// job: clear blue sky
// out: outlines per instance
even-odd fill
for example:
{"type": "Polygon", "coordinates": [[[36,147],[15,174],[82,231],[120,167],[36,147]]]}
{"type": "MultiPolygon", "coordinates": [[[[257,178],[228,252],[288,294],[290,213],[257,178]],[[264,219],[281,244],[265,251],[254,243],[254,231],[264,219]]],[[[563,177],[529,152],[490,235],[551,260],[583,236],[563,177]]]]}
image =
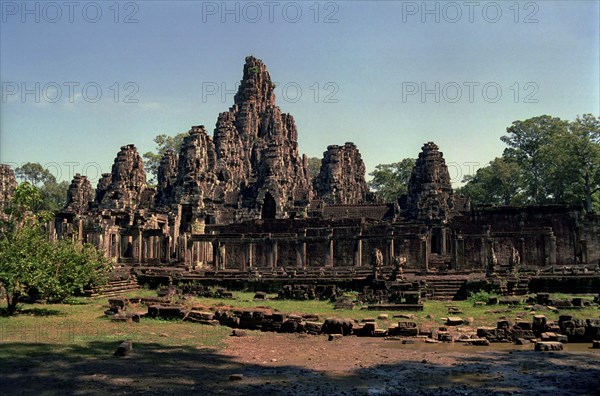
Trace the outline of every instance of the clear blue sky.
{"type": "Polygon", "coordinates": [[[70,179],[73,170],[86,173],[95,181],[100,171],[108,173],[120,145],[134,143],[142,153],[153,148],[152,138],[158,134],[174,134],[188,130],[191,125],[205,124],[211,134],[219,112],[226,111],[234,100],[231,93],[242,76],[244,57],[251,54],[263,60],[275,81],[279,107],[294,116],[298,127],[300,151],[320,158],[327,145],[355,141],[370,172],[377,165],[416,156],[425,141],[435,141],[443,151],[455,183],[466,173],[502,154],[503,146],[499,139],[511,122],[545,114],[572,120],[580,113],[600,114],[599,53],[599,1],[474,2],[411,2],[401,1],[311,2],[214,2],[190,1],[74,2],[73,7],[60,2],[1,2],[0,77],[2,83],[0,161],[14,166],[28,161],[44,163],[61,179],[70,179]]]}

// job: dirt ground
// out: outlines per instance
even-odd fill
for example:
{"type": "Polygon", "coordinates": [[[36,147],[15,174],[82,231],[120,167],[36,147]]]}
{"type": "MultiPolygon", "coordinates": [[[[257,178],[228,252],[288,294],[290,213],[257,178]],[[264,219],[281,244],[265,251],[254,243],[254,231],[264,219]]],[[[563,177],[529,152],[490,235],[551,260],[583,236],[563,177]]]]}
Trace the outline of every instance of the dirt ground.
{"type": "MultiPolygon", "coordinates": [[[[116,348],[117,343],[91,344],[91,350],[60,353],[49,350],[22,358],[0,361],[0,395],[25,394],[143,394],[308,395],[544,395],[600,395],[600,350],[592,350],[588,344],[571,344],[562,352],[534,352],[532,346],[494,345],[488,347],[468,346],[460,344],[427,344],[419,340],[412,344],[402,344],[401,340],[349,337],[329,342],[326,336],[266,333],[253,333],[245,337],[229,337],[223,349],[176,347],[137,343],[132,353],[124,358],[113,357],[110,352],[116,348]]],[[[18,345],[3,343],[0,348],[10,348],[18,345]]],[[[40,351],[32,345],[32,351],[40,351]]]]}

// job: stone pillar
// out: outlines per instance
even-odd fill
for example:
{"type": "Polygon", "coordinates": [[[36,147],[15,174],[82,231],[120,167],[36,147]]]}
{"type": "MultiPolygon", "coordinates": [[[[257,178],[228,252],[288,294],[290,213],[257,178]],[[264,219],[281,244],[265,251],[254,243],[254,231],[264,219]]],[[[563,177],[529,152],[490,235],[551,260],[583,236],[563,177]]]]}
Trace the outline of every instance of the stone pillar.
{"type": "Polygon", "coordinates": [[[362,228],[361,228],[358,233],[355,240],[354,251],[354,267],[358,267],[362,266],[362,228]]]}
{"type": "Polygon", "coordinates": [[[333,267],[334,265],[334,241],[332,237],[329,237],[328,246],[327,256],[326,261],[326,266],[329,267],[333,267]]]}
{"type": "Polygon", "coordinates": [[[441,227],[440,230],[439,234],[440,244],[440,250],[441,254],[447,254],[447,241],[446,239],[447,235],[447,231],[445,227],[441,227]]]}
{"type": "MultiPolygon", "coordinates": [[[[587,264],[588,262],[588,253],[587,240],[583,239],[580,240],[581,258],[581,263],[583,264],[587,264]]],[[[554,262],[556,262],[556,239],[553,235],[551,241],[553,241],[554,245],[554,262]]]]}
{"type": "Polygon", "coordinates": [[[273,261],[272,267],[277,267],[278,265],[279,260],[278,259],[278,244],[276,240],[275,239],[272,243],[273,261]]]}
{"type": "Polygon", "coordinates": [[[384,264],[387,265],[392,265],[394,261],[393,261],[395,256],[394,245],[394,235],[393,230],[391,230],[388,235],[387,240],[387,253],[384,257],[384,264]]]}
{"type": "MultiPolygon", "coordinates": [[[[547,265],[552,265],[552,266],[556,265],[557,247],[556,242],[556,238],[551,229],[550,228],[548,236],[544,239],[546,239],[545,244],[547,248],[547,255],[548,261],[547,265]]],[[[583,254],[582,256],[582,263],[586,262],[583,259],[583,254]]]]}
{"type": "Polygon", "coordinates": [[[525,238],[519,238],[519,243],[518,252],[520,256],[521,265],[527,264],[525,258],[525,238]]]}
{"type": "Polygon", "coordinates": [[[148,256],[150,259],[154,259],[155,257],[155,245],[154,247],[155,241],[154,242],[155,237],[154,236],[150,236],[148,239],[148,256]]]}
{"type": "Polygon", "coordinates": [[[429,245],[428,236],[423,234],[420,238],[420,254],[421,268],[425,273],[429,270],[428,266],[429,256],[429,245]]]}
{"type": "Polygon", "coordinates": [[[306,233],[305,228],[303,231],[298,233],[297,237],[296,248],[296,267],[301,268],[306,268],[306,239],[305,241],[306,233]]]}
{"type": "Polygon", "coordinates": [[[266,240],[265,246],[266,250],[266,264],[268,268],[273,269],[274,267],[275,262],[274,261],[273,242],[270,237],[266,240]]]}
{"type": "Polygon", "coordinates": [[[220,266],[220,258],[219,253],[220,243],[214,239],[212,243],[213,247],[213,262],[214,270],[217,272],[220,266]]]}
{"type": "Polygon", "coordinates": [[[493,242],[494,242],[493,238],[487,238],[485,241],[485,253],[487,261],[486,262],[486,276],[491,276],[495,271],[495,260],[493,248],[493,242]]]}
{"type": "Polygon", "coordinates": [[[251,241],[247,246],[247,254],[248,266],[249,268],[253,268],[254,262],[254,245],[251,241]]]}
{"type": "Polygon", "coordinates": [[[458,235],[455,240],[455,253],[454,251],[455,257],[455,270],[458,271],[462,269],[464,265],[464,259],[465,261],[464,254],[465,254],[464,249],[465,242],[462,235],[458,235]]]}

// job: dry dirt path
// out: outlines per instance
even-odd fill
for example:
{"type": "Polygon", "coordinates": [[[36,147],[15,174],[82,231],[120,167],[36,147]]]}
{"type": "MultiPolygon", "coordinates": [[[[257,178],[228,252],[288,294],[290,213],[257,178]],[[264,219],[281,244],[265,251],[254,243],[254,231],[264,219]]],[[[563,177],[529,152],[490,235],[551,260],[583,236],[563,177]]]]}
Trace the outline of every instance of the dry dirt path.
{"type": "MultiPolygon", "coordinates": [[[[560,352],[534,352],[531,346],[523,347],[508,345],[485,347],[417,343],[404,346],[401,342],[374,338],[360,338],[352,336],[329,342],[326,336],[264,333],[259,336],[233,337],[227,339],[225,348],[218,350],[204,348],[166,347],[154,344],[135,344],[132,354],[125,358],[112,357],[107,351],[113,349],[113,344],[92,345],[92,351],[83,351],[84,357],[50,351],[8,361],[0,361],[0,395],[27,394],[45,395],[58,394],[138,394],[167,395],[171,394],[276,395],[439,395],[598,395],[600,391],[600,350],[589,349],[589,345],[567,345],[567,350],[560,352]]],[[[0,343],[0,349],[12,346],[0,343]]]]}

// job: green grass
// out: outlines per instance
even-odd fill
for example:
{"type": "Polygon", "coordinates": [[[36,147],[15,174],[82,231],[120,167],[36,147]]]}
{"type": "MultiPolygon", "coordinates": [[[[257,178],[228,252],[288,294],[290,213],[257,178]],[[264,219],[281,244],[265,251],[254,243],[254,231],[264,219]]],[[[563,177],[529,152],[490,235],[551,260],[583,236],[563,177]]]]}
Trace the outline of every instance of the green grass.
{"type": "MultiPolygon", "coordinates": [[[[189,322],[160,320],[144,318],[138,323],[114,322],[105,317],[104,312],[108,307],[106,298],[94,300],[85,298],[73,298],[66,304],[22,304],[20,313],[13,317],[0,317],[0,360],[18,354],[25,356],[51,351],[86,356],[97,352],[98,348],[114,349],[120,341],[127,339],[155,347],[220,347],[231,330],[221,326],[210,326],[189,322]]],[[[335,310],[333,304],[328,301],[253,300],[254,293],[236,291],[234,299],[195,298],[185,303],[189,305],[220,306],[247,309],[266,307],[289,314],[316,314],[323,320],[328,317],[336,317],[360,320],[367,318],[377,318],[380,313],[388,314],[390,319],[377,321],[380,328],[386,328],[401,319],[393,318],[393,314],[412,314],[417,323],[434,329],[445,324],[443,318],[450,316],[473,317],[473,327],[494,326],[499,319],[504,318],[515,321],[519,315],[526,321],[531,321],[533,312],[522,305],[509,307],[504,305],[488,306],[474,306],[472,301],[444,302],[435,301],[425,302],[423,311],[418,312],[404,311],[335,310]],[[448,306],[457,307],[462,313],[456,315],[448,313],[448,306]]],[[[577,310],[563,310],[557,313],[547,310],[536,312],[545,315],[550,320],[557,320],[560,314],[569,314],[581,319],[600,317],[600,310],[596,307],[577,310]]],[[[156,296],[154,291],[143,290],[127,294],[127,296],[156,296]]],[[[562,295],[560,299],[574,296],[562,295]]],[[[6,305],[2,301],[0,309],[6,305]]],[[[146,310],[141,305],[138,310],[146,310]]]]}
{"type": "MultiPolygon", "coordinates": [[[[23,353],[28,353],[29,345],[38,345],[41,352],[50,345],[53,351],[61,351],[84,354],[93,350],[92,345],[107,345],[111,348],[117,348],[119,341],[128,340],[166,346],[219,347],[223,344],[223,339],[231,333],[228,328],[202,325],[189,322],[156,320],[143,318],[139,323],[114,322],[104,316],[104,310],[108,309],[107,299],[94,300],[85,298],[74,298],[67,304],[22,304],[20,313],[13,317],[0,317],[0,345],[15,343],[23,346],[23,353]]],[[[12,352],[4,348],[0,348],[0,360],[12,352]]],[[[148,292],[142,294],[151,295],[157,294],[148,292]]],[[[0,308],[4,307],[6,303],[0,303],[0,308]]],[[[130,296],[141,294],[134,292],[130,296]]]]}

